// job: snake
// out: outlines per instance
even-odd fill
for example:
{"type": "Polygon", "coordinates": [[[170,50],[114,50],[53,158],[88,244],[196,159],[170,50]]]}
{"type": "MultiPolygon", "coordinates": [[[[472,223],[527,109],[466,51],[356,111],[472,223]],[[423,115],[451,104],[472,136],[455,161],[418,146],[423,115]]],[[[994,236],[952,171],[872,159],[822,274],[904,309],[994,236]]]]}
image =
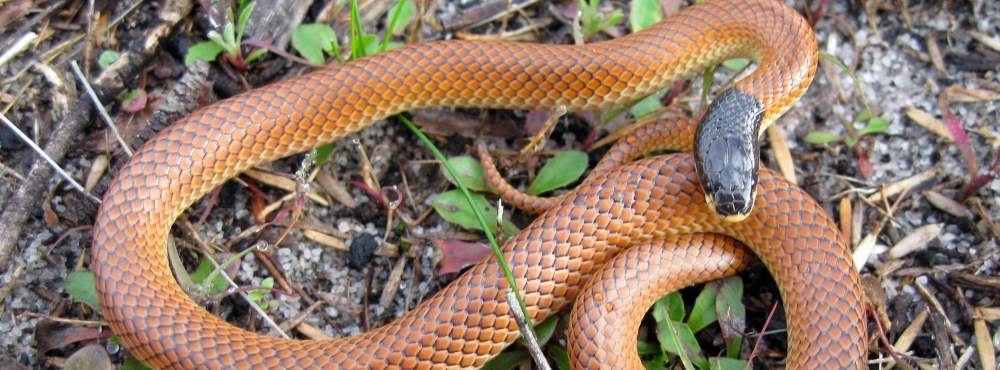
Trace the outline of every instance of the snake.
{"type": "MultiPolygon", "coordinates": [[[[287,340],[245,331],[209,313],[186,294],[173,279],[165,246],[173,223],[194,201],[244,170],[342,138],[388,116],[413,109],[435,106],[577,111],[609,108],[642,98],[686,76],[731,58],[744,57],[757,61],[756,69],[714,100],[706,117],[744,117],[742,136],[751,136],[786,110],[803,94],[815,72],[816,42],[808,25],[794,9],[774,0],[715,0],[688,7],[647,29],[617,39],[578,46],[454,40],[418,44],[287,79],[208,105],[175,122],[143,145],[118,172],[105,194],[95,222],[90,264],[105,320],[132,355],[151,366],[164,369],[367,368],[447,369],[480,367],[520,336],[503,293],[509,288],[494,258],[476,264],[429,299],[391,323],[356,336],[324,340],[287,340]]],[[[860,285],[846,244],[825,212],[808,195],[763,168],[753,180],[754,211],[735,224],[721,206],[732,208],[732,197],[705,202],[705,173],[720,173],[715,165],[683,154],[632,161],[587,181],[502,246],[530,315],[537,323],[576,300],[587,301],[587,283],[620,256],[686,264],[689,283],[728,274],[744,258],[728,237],[746,246],[770,270],[779,286],[789,323],[788,368],[864,369],[866,334],[860,285]]],[[[603,367],[583,359],[599,354],[588,345],[573,351],[575,367],[603,367]]],[[[593,298],[605,313],[624,303],[596,299],[609,296],[598,291],[593,298]]],[[[727,153],[709,162],[731,163],[727,153]]],[[[614,284],[642,283],[633,279],[618,280],[614,284]]],[[[705,138],[705,148],[714,147],[714,138],[705,138]]],[[[586,317],[601,314],[595,311],[573,316],[586,317]]],[[[662,276],[654,269],[647,269],[649,276],[662,276]]]]}

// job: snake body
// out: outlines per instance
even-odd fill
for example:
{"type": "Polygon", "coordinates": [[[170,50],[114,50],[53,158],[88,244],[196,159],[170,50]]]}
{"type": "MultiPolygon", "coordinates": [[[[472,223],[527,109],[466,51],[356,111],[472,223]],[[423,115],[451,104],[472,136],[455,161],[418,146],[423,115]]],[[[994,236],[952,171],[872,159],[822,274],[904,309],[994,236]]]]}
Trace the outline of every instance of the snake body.
{"type": "MultiPolygon", "coordinates": [[[[348,135],[386,116],[414,108],[434,106],[580,110],[607,107],[638,99],[684,76],[732,57],[751,57],[759,62],[757,69],[734,86],[761,103],[763,122],[775,119],[803,93],[815,69],[816,40],[797,13],[783,4],[765,0],[724,0],[693,6],[649,29],[613,41],[574,46],[454,41],[419,44],[280,82],[210,105],[173,124],[144,145],[119,172],[106,194],[96,221],[91,265],[106,320],[133,355],[158,368],[198,369],[267,368],[476,368],[512,342],[518,335],[502,295],[507,287],[494,260],[481,263],[397,321],[359,336],[330,340],[288,341],[250,333],[224,322],[197,305],[178,287],[168,265],[164,244],[174,220],[195,200],[250,166],[287,156],[348,135]]],[[[770,269],[781,287],[790,324],[790,368],[859,369],[863,367],[865,326],[857,280],[847,252],[829,219],[806,195],[765,172],[760,179],[759,206],[745,223],[727,224],[705,206],[691,159],[687,157],[666,157],[628,164],[586,184],[503,246],[533,318],[540,321],[572,301],[587,280],[620,251],[632,245],[658,245],[670,240],[667,234],[703,231],[730,235],[749,246],[770,269]]],[[[692,264],[696,277],[707,271],[692,264]]]]}

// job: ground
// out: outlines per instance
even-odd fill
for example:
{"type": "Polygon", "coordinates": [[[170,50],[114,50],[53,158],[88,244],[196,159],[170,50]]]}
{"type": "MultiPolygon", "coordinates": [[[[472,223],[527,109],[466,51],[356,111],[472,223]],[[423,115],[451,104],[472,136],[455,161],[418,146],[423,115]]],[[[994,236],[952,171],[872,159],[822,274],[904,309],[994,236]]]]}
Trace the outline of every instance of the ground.
{"type": "MultiPolygon", "coordinates": [[[[889,340],[911,367],[983,369],[1000,345],[1000,181],[994,179],[1000,170],[1000,1],[853,1],[789,2],[812,19],[823,56],[816,79],[804,97],[764,140],[763,165],[788,171],[847,231],[873,307],[889,340]],[[857,118],[869,106],[870,117],[857,118]],[[791,152],[784,160],[783,143],[791,152]]],[[[321,177],[310,186],[325,203],[292,196],[305,160],[300,156],[266,165],[269,174],[245,175],[193,206],[173,235],[188,270],[193,270],[205,248],[234,252],[257,248],[229,271],[240,287],[259,287],[267,277],[277,278],[276,288],[299,290],[299,294],[276,294],[269,315],[295,337],[353,335],[392,320],[454,278],[438,269],[460,258],[441,251],[457,240],[482,242],[481,234],[452,225],[431,210],[431,196],[450,188],[432,156],[398,120],[388,120],[339,142],[321,177]],[[406,199],[391,213],[364,192],[366,178],[399,189],[406,199]],[[374,259],[365,260],[361,240],[382,246],[374,259]],[[360,269],[347,262],[358,254],[360,269]],[[410,248],[399,258],[397,246],[410,248]],[[291,185],[275,186],[274,177],[291,185]]],[[[133,148],[175,119],[213,100],[312,69],[274,52],[240,70],[232,59],[186,67],[184,54],[213,28],[206,2],[122,3],[96,1],[92,14],[86,1],[0,0],[0,43],[11,58],[0,57],[0,111],[43,147],[62,126],[82,122],[67,145],[53,149],[63,169],[99,197],[127,156],[96,113],[69,63],[77,61],[94,83],[126,141],[133,148]],[[108,49],[120,54],[115,65],[100,65],[108,49]],[[145,102],[123,103],[133,89],[146,95],[145,102]],[[21,50],[17,40],[33,32],[37,37],[21,50]],[[123,85],[92,76],[112,76],[123,85]],[[85,106],[83,118],[73,116],[85,106]]],[[[28,174],[38,157],[6,127],[0,130],[0,199],[5,208],[1,231],[19,230],[12,241],[0,246],[0,256],[10,256],[0,273],[0,362],[28,368],[59,368],[85,349],[118,365],[127,357],[101,323],[102,316],[70,294],[73,271],[87,271],[96,205],[55,175],[37,178],[28,174]],[[38,189],[28,204],[15,205],[16,192],[33,182],[38,189]]],[[[578,8],[576,1],[516,2],[518,10],[490,1],[474,2],[418,1],[418,21],[400,29],[395,40],[409,43],[448,38],[506,38],[522,41],[573,43],[571,20],[578,8]]],[[[414,118],[449,156],[472,154],[472,139],[485,130],[496,148],[519,150],[529,135],[520,132],[539,122],[538,113],[431,110],[414,113],[414,118]]],[[[340,36],[349,35],[348,9],[321,2],[281,1],[257,5],[247,34],[296,56],[287,32],[300,23],[330,23],[340,36]]],[[[759,333],[778,293],[762,267],[743,274],[748,333],[759,333]]],[[[200,297],[209,307],[237,325],[276,335],[235,295],[223,292],[200,297]]],[[[595,129],[577,115],[566,115],[546,143],[545,151],[582,149],[595,129]]],[[[362,1],[360,13],[368,32],[383,35],[392,1],[362,1]]],[[[780,367],[784,348],[783,335],[770,335],[757,352],[757,367],[780,367]]],[[[674,107],[697,112],[702,79],[696,77],[675,100],[674,107]]],[[[628,33],[630,3],[605,0],[600,11],[622,10],[627,20],[595,37],[599,39],[628,33]]],[[[537,161],[515,162],[507,155],[505,175],[516,184],[525,184],[537,161]]],[[[710,329],[698,337],[708,351],[720,351],[720,330],[710,329]]],[[[890,358],[886,345],[872,341],[871,367],[890,358]]],[[[532,217],[514,211],[514,222],[523,227],[532,217]]],[[[669,13],[677,1],[653,2],[669,13]]],[[[624,117],[608,127],[628,126],[633,119],[624,117]]],[[[717,84],[727,80],[731,71],[719,70],[717,84]]],[[[742,358],[751,355],[753,340],[746,341],[742,358]]],[[[768,330],[784,328],[781,314],[768,330]]],[[[605,149],[590,152],[591,166],[605,149]]],[[[557,332],[553,345],[565,345],[557,332]]]]}

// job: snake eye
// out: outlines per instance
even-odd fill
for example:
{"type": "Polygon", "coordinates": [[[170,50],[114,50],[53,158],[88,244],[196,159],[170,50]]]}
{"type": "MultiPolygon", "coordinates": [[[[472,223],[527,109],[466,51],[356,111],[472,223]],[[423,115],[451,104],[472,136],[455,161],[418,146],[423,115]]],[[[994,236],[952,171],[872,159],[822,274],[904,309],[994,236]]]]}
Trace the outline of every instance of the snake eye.
{"type": "Polygon", "coordinates": [[[709,206],[718,215],[728,221],[737,222],[747,217],[753,208],[758,173],[759,159],[757,139],[763,113],[762,105],[752,96],[734,88],[724,92],[711,104],[700,123],[696,134],[695,149],[696,164],[700,180],[709,206]]]}

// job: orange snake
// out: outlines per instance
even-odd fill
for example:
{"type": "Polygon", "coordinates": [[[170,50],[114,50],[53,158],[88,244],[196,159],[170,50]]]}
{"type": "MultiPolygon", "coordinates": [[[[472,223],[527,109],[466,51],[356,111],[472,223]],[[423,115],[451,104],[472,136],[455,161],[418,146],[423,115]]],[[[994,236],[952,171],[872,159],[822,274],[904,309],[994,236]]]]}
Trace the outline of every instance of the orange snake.
{"type": "MultiPolygon", "coordinates": [[[[174,220],[193,202],[213,188],[251,166],[296,153],[342,137],[393,113],[430,106],[584,110],[611,107],[645,96],[686,75],[733,57],[751,57],[760,64],[734,87],[760,102],[765,126],[786,110],[803,94],[815,71],[816,44],[810,29],[794,10],[771,0],[722,0],[689,7],[647,30],[614,40],[578,46],[452,41],[416,45],[276,83],[203,108],[171,126],[145,144],[121,170],[107,192],[96,222],[91,264],[106,320],[133,355],[158,368],[478,368],[519,336],[503,298],[507,285],[493,259],[476,265],[427,301],[392,323],[359,336],[329,340],[289,341],[250,333],[224,322],[201,308],[178,287],[169,268],[164,243],[174,220]]],[[[767,171],[761,173],[756,210],[742,223],[726,223],[706,206],[691,157],[679,155],[641,160],[593,177],[503,246],[533,320],[540,321],[559,310],[582,292],[581,303],[589,298],[583,285],[593,276],[611,274],[586,289],[634,283],[655,286],[667,276],[653,267],[685,266],[683,285],[732,273],[746,255],[728,239],[699,232],[729,235],[748,246],[773,274],[780,287],[789,321],[789,368],[864,369],[866,331],[858,279],[846,245],[823,210],[804,193],[767,171]],[[637,277],[601,266],[656,264],[637,277]]],[[[634,349],[587,345],[577,349],[579,334],[569,334],[576,367],[610,367],[599,354],[626,355],[634,349]]],[[[575,312],[585,333],[632,299],[600,300],[593,308],[575,312]]],[[[646,294],[629,288],[617,294],[646,294]]]]}

